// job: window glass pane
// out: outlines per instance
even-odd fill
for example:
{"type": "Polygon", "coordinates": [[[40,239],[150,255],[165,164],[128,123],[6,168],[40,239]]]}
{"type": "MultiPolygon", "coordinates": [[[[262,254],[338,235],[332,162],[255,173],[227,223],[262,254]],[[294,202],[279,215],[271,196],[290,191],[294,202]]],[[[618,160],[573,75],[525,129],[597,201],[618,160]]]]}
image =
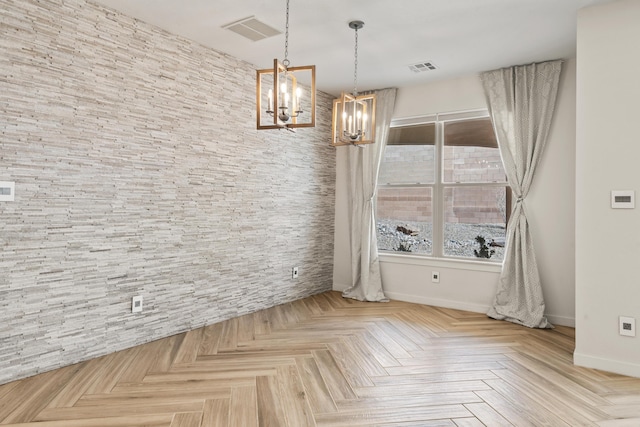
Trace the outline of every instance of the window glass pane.
{"type": "Polygon", "coordinates": [[[445,256],[466,257],[484,261],[502,261],[504,255],[505,229],[509,205],[507,196],[510,189],[506,187],[484,186],[465,187],[444,187],[444,194],[444,245],[443,252],[445,256]],[[478,240],[478,236],[485,241],[483,246],[478,240]]]}
{"type": "Polygon", "coordinates": [[[382,161],[378,180],[379,184],[402,184],[433,183],[435,178],[435,124],[431,123],[423,125],[405,127],[391,128],[388,141],[382,161]]]}
{"type": "Polygon", "coordinates": [[[378,249],[383,250],[428,254],[432,254],[432,187],[394,187],[392,188],[379,188],[377,197],[376,208],[378,249]]]}
{"type": "Polygon", "coordinates": [[[506,182],[506,178],[497,143],[490,119],[487,118],[444,123],[443,178],[443,182],[454,183],[483,183],[506,182]]]}

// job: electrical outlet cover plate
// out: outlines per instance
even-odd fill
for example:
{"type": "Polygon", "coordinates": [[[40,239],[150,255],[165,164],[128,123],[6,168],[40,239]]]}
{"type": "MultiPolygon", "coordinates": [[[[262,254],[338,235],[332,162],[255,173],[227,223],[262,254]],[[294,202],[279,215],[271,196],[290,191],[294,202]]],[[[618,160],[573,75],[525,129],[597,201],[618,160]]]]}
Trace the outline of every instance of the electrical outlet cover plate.
{"type": "Polygon", "coordinates": [[[620,316],[619,319],[619,335],[626,336],[635,337],[635,329],[636,331],[635,322],[635,318],[630,317],[626,317],[620,316]]]}
{"type": "Polygon", "coordinates": [[[298,277],[299,271],[298,267],[293,267],[292,270],[292,277],[293,279],[297,279],[298,277]]]}
{"type": "Polygon", "coordinates": [[[440,276],[438,271],[432,271],[432,282],[435,283],[439,283],[440,281],[440,276]]]}
{"type": "Polygon", "coordinates": [[[142,312],[143,306],[143,297],[141,296],[134,296],[132,299],[132,313],[137,313],[142,312]]]}
{"type": "Polygon", "coordinates": [[[15,182],[12,182],[0,181],[0,201],[14,201],[15,199],[14,193],[15,191],[15,182]]]}

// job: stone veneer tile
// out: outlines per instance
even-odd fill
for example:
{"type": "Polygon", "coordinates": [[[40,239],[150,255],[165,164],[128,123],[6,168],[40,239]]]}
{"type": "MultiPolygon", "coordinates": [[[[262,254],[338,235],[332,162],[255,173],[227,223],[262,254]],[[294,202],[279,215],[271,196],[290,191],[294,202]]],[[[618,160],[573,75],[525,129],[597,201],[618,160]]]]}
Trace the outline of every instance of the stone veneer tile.
{"type": "Polygon", "coordinates": [[[316,128],[287,132],[255,130],[255,67],[121,14],[81,0],[21,1],[0,0],[0,181],[16,181],[15,202],[0,202],[0,383],[45,371],[331,289],[332,283],[335,154],[329,143],[332,98],[318,93],[316,128]],[[131,296],[144,295],[144,313],[130,314],[131,296]],[[300,266],[300,279],[292,281],[289,268],[300,266]]]}

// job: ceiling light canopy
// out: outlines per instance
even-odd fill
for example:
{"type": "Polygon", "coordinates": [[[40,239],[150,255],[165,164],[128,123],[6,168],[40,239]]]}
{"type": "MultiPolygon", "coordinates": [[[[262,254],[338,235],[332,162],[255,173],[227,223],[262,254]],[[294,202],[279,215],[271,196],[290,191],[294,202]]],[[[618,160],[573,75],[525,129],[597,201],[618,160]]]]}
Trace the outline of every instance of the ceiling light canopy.
{"type": "Polygon", "coordinates": [[[351,144],[359,145],[364,144],[369,144],[374,142],[375,120],[375,109],[376,99],[375,94],[358,95],[357,86],[358,54],[358,30],[364,26],[364,22],[360,21],[351,21],[348,26],[355,30],[354,77],[354,88],[351,94],[343,92],[340,98],[333,101],[332,138],[332,145],[337,146],[351,144]]]}
{"type": "Polygon", "coordinates": [[[286,24],[284,58],[282,62],[274,58],[274,64],[272,69],[257,70],[256,112],[257,118],[257,130],[305,127],[315,127],[315,97],[316,93],[315,70],[315,65],[291,67],[288,57],[289,21],[289,0],[286,0],[286,24]]]}

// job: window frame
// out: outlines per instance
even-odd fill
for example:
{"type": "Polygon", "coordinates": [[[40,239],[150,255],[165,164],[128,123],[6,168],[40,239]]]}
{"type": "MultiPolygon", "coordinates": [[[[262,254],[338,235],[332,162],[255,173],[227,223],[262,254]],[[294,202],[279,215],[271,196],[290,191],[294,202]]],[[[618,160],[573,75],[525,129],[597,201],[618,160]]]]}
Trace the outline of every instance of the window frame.
{"type": "MultiPolygon", "coordinates": [[[[432,196],[432,254],[412,253],[403,253],[387,250],[380,250],[381,254],[403,257],[407,256],[434,259],[451,260],[494,265],[502,262],[502,260],[478,259],[444,254],[445,208],[444,197],[445,189],[449,188],[490,187],[502,188],[510,186],[507,179],[503,182],[496,182],[478,183],[444,182],[443,168],[444,164],[444,124],[458,121],[491,118],[487,109],[479,109],[454,112],[441,113],[395,119],[391,120],[390,128],[406,127],[430,124],[435,124],[434,162],[434,183],[404,184],[385,184],[377,183],[377,188],[431,188],[432,196]]],[[[505,230],[511,213],[511,191],[506,191],[506,211],[505,230]]],[[[376,207],[377,205],[377,191],[376,193],[376,207]]]]}

